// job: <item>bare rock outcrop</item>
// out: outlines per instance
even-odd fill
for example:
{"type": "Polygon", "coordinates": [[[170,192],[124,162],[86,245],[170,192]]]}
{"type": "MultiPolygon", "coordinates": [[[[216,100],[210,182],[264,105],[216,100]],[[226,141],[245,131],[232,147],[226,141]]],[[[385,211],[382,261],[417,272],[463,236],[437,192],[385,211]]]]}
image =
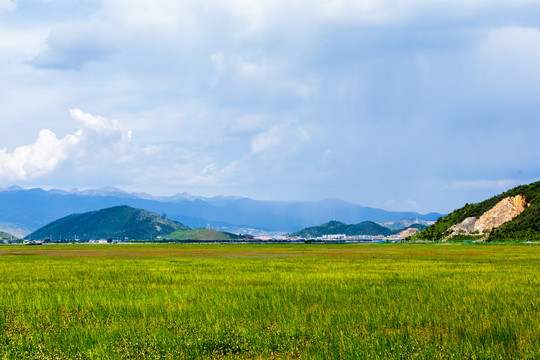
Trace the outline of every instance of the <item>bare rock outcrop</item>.
{"type": "Polygon", "coordinates": [[[488,232],[506,222],[511,220],[525,210],[527,203],[525,197],[522,195],[515,195],[517,196],[504,198],[492,208],[484,213],[480,218],[472,217],[467,218],[458,224],[454,225],[450,228],[451,232],[451,236],[459,234],[466,234],[475,233],[480,234],[488,232]]]}
{"type": "Polygon", "coordinates": [[[476,222],[474,226],[474,230],[479,231],[490,230],[499,226],[506,222],[511,220],[525,210],[527,203],[525,197],[522,195],[517,195],[513,197],[508,197],[502,200],[491,209],[484,213],[476,222]]]}
{"type": "Polygon", "coordinates": [[[475,230],[475,225],[478,220],[476,217],[468,217],[460,223],[455,225],[450,228],[453,232],[453,233],[457,233],[462,232],[467,233],[471,232],[475,230]]]}
{"type": "Polygon", "coordinates": [[[396,237],[403,238],[409,237],[414,235],[420,231],[418,228],[410,227],[412,228],[408,228],[396,234],[396,237]]]}

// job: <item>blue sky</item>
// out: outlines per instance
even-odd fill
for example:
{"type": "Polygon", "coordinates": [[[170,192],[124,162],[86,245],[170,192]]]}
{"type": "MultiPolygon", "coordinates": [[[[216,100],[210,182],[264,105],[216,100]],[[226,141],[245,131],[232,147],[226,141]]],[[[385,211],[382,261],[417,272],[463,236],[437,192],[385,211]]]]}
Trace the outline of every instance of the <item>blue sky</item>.
{"type": "Polygon", "coordinates": [[[316,200],[335,198],[384,209],[447,212],[468,202],[476,202],[514,186],[540,180],[540,1],[456,0],[452,1],[296,0],[185,0],[86,0],[0,0],[0,133],[0,186],[12,185],[69,188],[110,186],[162,195],[186,191],[203,196],[236,195],[275,200],[316,200]]]}

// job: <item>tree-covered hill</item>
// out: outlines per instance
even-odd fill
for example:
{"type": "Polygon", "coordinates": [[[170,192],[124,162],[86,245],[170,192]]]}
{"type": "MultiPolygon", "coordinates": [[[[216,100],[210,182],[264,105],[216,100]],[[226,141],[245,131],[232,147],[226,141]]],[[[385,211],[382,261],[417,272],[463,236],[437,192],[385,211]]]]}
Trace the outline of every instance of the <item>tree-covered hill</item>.
{"type": "Polygon", "coordinates": [[[488,241],[529,240],[540,240],[540,181],[531,184],[518,186],[510,190],[479,203],[475,204],[465,204],[462,208],[458,209],[446,216],[439,218],[435,223],[424,230],[411,237],[412,240],[427,240],[436,241],[446,239],[450,234],[450,228],[454,225],[458,224],[467,218],[472,217],[478,218],[505,198],[520,195],[524,196],[527,203],[529,204],[522,213],[515,217],[513,220],[503,224],[499,227],[492,230],[487,238],[488,241]]]}
{"type": "Polygon", "coordinates": [[[6,232],[0,231],[0,240],[6,240],[17,239],[17,237],[13,235],[6,232]]]}
{"type": "Polygon", "coordinates": [[[304,229],[290,234],[291,237],[313,238],[320,237],[324,235],[329,235],[342,234],[350,236],[366,235],[367,236],[375,236],[379,235],[386,236],[399,232],[399,230],[392,230],[382,226],[374,222],[367,221],[356,224],[349,225],[339,221],[334,220],[318,226],[310,227],[304,229]]]}
{"type": "Polygon", "coordinates": [[[188,227],[179,222],[171,220],[155,213],[140,209],[136,209],[128,206],[118,206],[80,214],[73,214],[57,220],[39,229],[26,237],[32,239],[41,239],[52,238],[51,240],[56,241],[63,239],[76,239],[86,240],[106,238],[125,240],[125,238],[132,239],[150,239],[169,234],[176,230],[189,230],[188,227]]]}

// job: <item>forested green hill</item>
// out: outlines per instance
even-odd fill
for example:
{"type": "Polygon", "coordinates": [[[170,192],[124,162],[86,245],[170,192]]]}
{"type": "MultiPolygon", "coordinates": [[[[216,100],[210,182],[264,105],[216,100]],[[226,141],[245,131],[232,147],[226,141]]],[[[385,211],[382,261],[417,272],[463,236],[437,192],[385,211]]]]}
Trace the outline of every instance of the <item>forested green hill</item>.
{"type": "Polygon", "coordinates": [[[503,193],[476,204],[465,204],[462,208],[458,209],[446,216],[440,218],[432,225],[410,238],[413,240],[428,240],[435,241],[442,240],[451,234],[449,232],[450,227],[461,222],[468,217],[479,217],[489,210],[506,197],[512,197],[518,195],[523,195],[529,205],[523,212],[512,220],[491,231],[487,239],[489,241],[511,241],[540,240],[540,181],[527,185],[521,185],[503,193]]]}
{"type": "Polygon", "coordinates": [[[6,240],[17,239],[17,237],[12,235],[12,234],[7,233],[2,231],[0,231],[0,240],[6,240]]]}
{"type": "MultiPolygon", "coordinates": [[[[310,227],[304,229],[290,234],[291,237],[313,238],[320,237],[324,235],[329,235],[342,234],[350,236],[357,236],[361,235],[372,236],[379,236],[377,235],[386,236],[395,234],[404,229],[394,230],[390,229],[371,221],[367,221],[356,224],[349,225],[339,221],[334,220],[318,226],[310,227]]],[[[416,226],[422,226],[421,224],[416,226]]]]}
{"type": "Polygon", "coordinates": [[[169,234],[176,230],[189,230],[189,228],[181,223],[169,219],[155,213],[140,209],[136,209],[128,206],[118,206],[80,214],[73,214],[55,221],[39,229],[27,237],[31,239],[41,239],[50,238],[54,241],[61,239],[76,239],[86,240],[107,238],[124,240],[125,238],[132,239],[150,239],[169,234]]]}

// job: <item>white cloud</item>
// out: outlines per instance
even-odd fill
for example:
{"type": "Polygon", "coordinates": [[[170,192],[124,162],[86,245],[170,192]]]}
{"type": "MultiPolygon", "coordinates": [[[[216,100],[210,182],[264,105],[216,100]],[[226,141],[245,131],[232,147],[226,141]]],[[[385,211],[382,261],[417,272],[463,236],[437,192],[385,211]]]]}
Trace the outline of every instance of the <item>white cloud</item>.
{"type": "Polygon", "coordinates": [[[236,72],[242,77],[248,79],[252,79],[256,78],[260,79],[265,77],[268,72],[267,66],[264,61],[258,62],[250,62],[246,60],[239,56],[235,56],[235,58],[233,59],[236,72]]]}
{"type": "Polygon", "coordinates": [[[274,126],[265,132],[259,134],[254,137],[251,143],[251,148],[253,153],[258,153],[265,150],[275,147],[281,144],[283,139],[283,133],[282,129],[278,126],[274,126]]]}
{"type": "Polygon", "coordinates": [[[221,52],[217,52],[211,55],[211,60],[214,65],[216,69],[216,70],[220,71],[224,70],[225,66],[225,57],[223,53],[221,52]]]}
{"type": "Polygon", "coordinates": [[[0,56],[5,57],[12,60],[14,56],[21,59],[26,59],[38,50],[40,47],[47,35],[47,31],[39,28],[17,29],[11,29],[0,25],[0,37],[2,40],[0,43],[0,56]]]}
{"type": "Polygon", "coordinates": [[[216,70],[229,74],[232,72],[236,76],[247,80],[254,79],[263,79],[269,72],[269,65],[266,60],[252,61],[248,61],[242,56],[236,53],[228,54],[219,51],[211,55],[211,60],[216,70]]]}
{"type": "Polygon", "coordinates": [[[278,124],[261,133],[257,134],[251,141],[251,149],[254,154],[278,147],[283,147],[284,152],[295,151],[303,143],[309,140],[310,136],[308,130],[304,127],[296,125],[295,122],[285,122],[287,123],[278,124]]]}
{"type": "Polygon", "coordinates": [[[11,153],[5,148],[0,150],[0,179],[17,180],[30,180],[52,172],[63,162],[70,158],[91,167],[97,165],[107,163],[109,158],[125,162],[125,156],[117,152],[117,145],[124,145],[131,140],[131,131],[116,120],[111,120],[98,116],[87,114],[78,109],[69,110],[73,119],[79,123],[80,127],[75,133],[67,135],[60,140],[55,133],[48,129],[41,130],[35,143],[18,147],[11,153]],[[115,156],[108,156],[103,152],[115,152],[115,156]]]}
{"type": "Polygon", "coordinates": [[[4,12],[8,12],[12,11],[16,8],[16,4],[13,1],[9,0],[0,0],[0,13],[4,12]]]}
{"type": "Polygon", "coordinates": [[[146,29],[150,28],[170,31],[195,20],[189,16],[193,14],[193,8],[199,2],[187,1],[155,0],[151,1],[141,0],[104,0],[105,12],[116,21],[122,21],[122,26],[131,30],[136,29],[146,29]]]}
{"type": "Polygon", "coordinates": [[[319,79],[314,75],[308,75],[305,79],[301,80],[290,80],[286,83],[292,93],[302,98],[306,99],[317,93],[319,90],[319,79]]]}
{"type": "Polygon", "coordinates": [[[245,182],[250,173],[243,174],[244,170],[236,160],[223,164],[217,164],[214,156],[189,148],[184,148],[168,144],[151,144],[139,150],[134,154],[132,162],[124,169],[124,173],[129,173],[134,183],[144,183],[151,187],[156,185],[156,175],[159,175],[159,186],[176,188],[188,186],[203,187],[212,187],[229,186],[234,183],[245,182]]]}
{"type": "Polygon", "coordinates": [[[94,116],[84,112],[79,109],[70,109],[70,115],[75,120],[85,129],[93,131],[100,135],[111,136],[119,136],[124,141],[129,141],[132,136],[132,132],[126,127],[118,121],[113,119],[109,119],[99,116],[94,116]]]}
{"type": "Polygon", "coordinates": [[[35,143],[18,147],[12,153],[8,153],[6,149],[0,149],[0,178],[12,180],[25,180],[38,177],[54,170],[60,162],[64,161],[70,154],[77,144],[81,143],[82,137],[82,131],[79,131],[72,135],[68,135],[62,139],[58,139],[54,133],[48,129],[40,130],[39,136],[35,143]]]}

